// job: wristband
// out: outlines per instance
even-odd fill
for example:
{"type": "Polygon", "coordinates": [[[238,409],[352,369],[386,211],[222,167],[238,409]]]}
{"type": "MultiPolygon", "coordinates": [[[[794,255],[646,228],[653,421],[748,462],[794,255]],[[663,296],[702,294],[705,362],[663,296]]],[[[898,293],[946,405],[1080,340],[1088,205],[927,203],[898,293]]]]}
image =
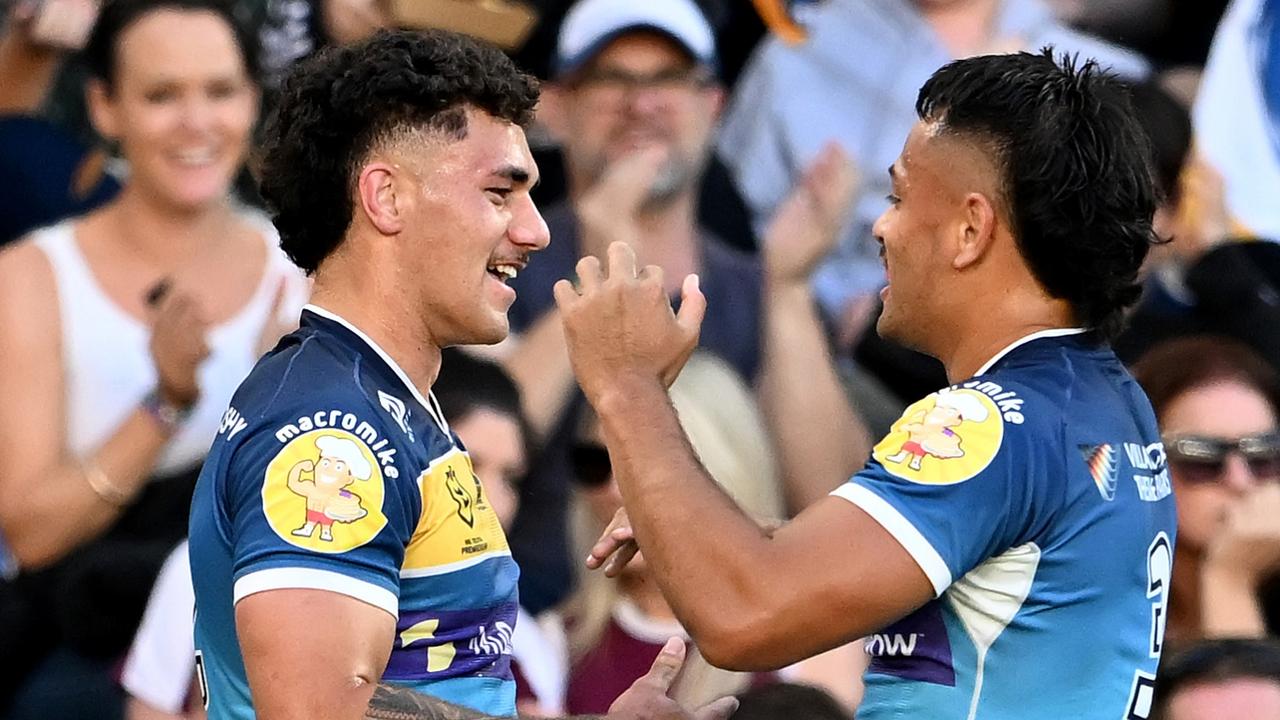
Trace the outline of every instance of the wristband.
{"type": "Polygon", "coordinates": [[[161,427],[168,435],[172,435],[179,431],[192,412],[192,407],[180,407],[166,400],[156,387],[150,391],[142,400],[140,405],[161,427]]]}

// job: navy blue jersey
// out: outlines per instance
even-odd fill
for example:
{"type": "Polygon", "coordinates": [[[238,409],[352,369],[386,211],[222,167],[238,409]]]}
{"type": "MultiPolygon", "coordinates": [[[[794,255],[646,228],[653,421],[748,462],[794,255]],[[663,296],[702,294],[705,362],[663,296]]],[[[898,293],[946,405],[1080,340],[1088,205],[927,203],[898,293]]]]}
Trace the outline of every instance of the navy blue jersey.
{"type": "Polygon", "coordinates": [[[510,667],[510,644],[516,616],[518,571],[497,518],[472,470],[470,459],[431,398],[424,397],[380,347],[336,315],[308,305],[298,330],[262,359],[235,394],[197,483],[190,522],[190,552],[196,600],[196,642],[198,666],[211,720],[255,717],[235,629],[234,604],[248,595],[276,588],[312,588],[342,593],[379,607],[397,618],[394,645],[383,678],[490,715],[514,715],[515,686],[510,667]]]}
{"type": "Polygon", "coordinates": [[[867,467],[834,493],[858,505],[892,534],[913,557],[933,585],[937,599],[865,640],[871,658],[858,718],[929,718],[939,720],[1127,719],[1147,717],[1165,626],[1176,519],[1165,455],[1150,402],[1108,347],[1089,344],[1077,331],[1050,331],[1029,336],[1001,354],[976,376],[913,404],[874,450],[867,467]]]}

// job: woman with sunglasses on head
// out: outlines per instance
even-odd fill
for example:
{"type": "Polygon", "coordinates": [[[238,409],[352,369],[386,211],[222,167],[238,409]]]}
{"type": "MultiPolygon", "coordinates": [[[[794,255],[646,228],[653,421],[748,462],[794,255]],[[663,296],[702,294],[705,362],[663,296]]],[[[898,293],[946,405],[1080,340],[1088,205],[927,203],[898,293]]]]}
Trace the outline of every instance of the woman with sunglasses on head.
{"type": "Polygon", "coordinates": [[[1169,642],[1181,643],[1212,636],[1259,636],[1267,634],[1258,594],[1263,584],[1280,569],[1280,381],[1267,363],[1242,344],[1220,337],[1194,336],[1165,342],[1145,354],[1132,369],[1149,397],[1159,421],[1178,510],[1178,540],[1173,572],[1167,631],[1169,642]]]}

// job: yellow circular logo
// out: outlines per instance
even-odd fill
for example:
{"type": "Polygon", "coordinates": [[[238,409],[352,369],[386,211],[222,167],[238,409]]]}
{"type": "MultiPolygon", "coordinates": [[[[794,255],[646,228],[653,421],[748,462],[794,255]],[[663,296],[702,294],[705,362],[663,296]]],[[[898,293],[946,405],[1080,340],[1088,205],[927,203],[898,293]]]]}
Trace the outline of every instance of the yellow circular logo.
{"type": "Polygon", "coordinates": [[[362,546],[374,538],[388,522],[382,512],[384,496],[384,481],[375,454],[355,434],[338,429],[323,429],[305,433],[291,440],[272,460],[267,467],[262,493],[264,514],[275,533],[289,544],[317,552],[340,553],[362,546]]]}
{"type": "Polygon", "coordinates": [[[990,398],[977,391],[965,389],[950,389],[934,393],[910,406],[901,418],[894,423],[889,433],[874,449],[873,456],[891,474],[912,482],[937,485],[949,485],[966,481],[984,470],[998,453],[1003,437],[1004,424],[998,408],[990,398]]]}

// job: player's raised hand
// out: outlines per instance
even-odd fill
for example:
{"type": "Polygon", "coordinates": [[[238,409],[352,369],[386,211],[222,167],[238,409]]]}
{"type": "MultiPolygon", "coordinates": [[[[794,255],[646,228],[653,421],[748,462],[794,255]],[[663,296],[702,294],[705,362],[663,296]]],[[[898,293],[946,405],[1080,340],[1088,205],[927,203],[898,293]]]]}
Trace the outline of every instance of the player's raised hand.
{"type": "Polygon", "coordinates": [[[683,664],[685,657],[685,645],[679,638],[671,638],[666,644],[655,660],[649,672],[638,680],[613,703],[606,717],[612,720],[726,720],[739,707],[736,698],[728,697],[716,700],[695,711],[689,711],[667,695],[683,664]]]}
{"type": "Polygon", "coordinates": [[[627,244],[618,242],[608,248],[608,273],[603,272],[597,259],[589,256],[577,263],[578,289],[566,280],[559,281],[553,290],[561,313],[570,358],[579,383],[589,400],[595,401],[610,390],[630,381],[659,381],[666,387],[672,383],[697,345],[707,302],[699,289],[697,275],[690,275],[684,280],[679,314],[673,311],[664,286],[663,270],[655,266],[647,266],[637,274],[635,253],[627,244]]]}

